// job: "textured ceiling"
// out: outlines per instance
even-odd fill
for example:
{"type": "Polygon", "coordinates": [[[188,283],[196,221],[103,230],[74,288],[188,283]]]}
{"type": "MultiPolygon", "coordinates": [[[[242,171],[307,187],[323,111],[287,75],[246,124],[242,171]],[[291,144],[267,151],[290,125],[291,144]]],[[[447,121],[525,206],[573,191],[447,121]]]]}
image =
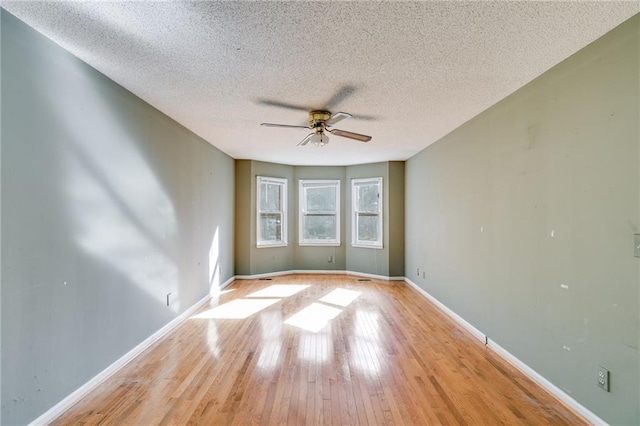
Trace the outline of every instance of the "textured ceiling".
{"type": "Polygon", "coordinates": [[[640,2],[303,2],[1,2],[4,8],[98,70],[233,157],[302,165],[339,165],[407,159],[594,40],[640,11],[640,2]],[[329,105],[332,111],[347,111],[355,116],[335,127],[374,136],[368,144],[334,136],[326,147],[295,146],[308,133],[303,129],[261,128],[260,122],[305,125],[306,112],[272,105],[268,103],[290,104],[311,109],[329,105]]]}

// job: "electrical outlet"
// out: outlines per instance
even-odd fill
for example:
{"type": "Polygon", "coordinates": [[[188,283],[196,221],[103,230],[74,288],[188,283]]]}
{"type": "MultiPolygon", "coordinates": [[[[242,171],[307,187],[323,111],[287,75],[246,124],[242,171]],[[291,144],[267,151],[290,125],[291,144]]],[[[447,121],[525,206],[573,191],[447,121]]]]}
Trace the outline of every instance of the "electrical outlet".
{"type": "Polygon", "coordinates": [[[333,263],[333,256],[328,256],[328,263],[333,263]]]}
{"type": "Polygon", "coordinates": [[[416,274],[419,278],[420,274],[420,270],[418,267],[417,270],[416,274]]]}
{"type": "Polygon", "coordinates": [[[606,369],[598,365],[597,369],[597,373],[596,377],[597,381],[597,385],[604,390],[608,392],[609,392],[609,371],[606,369]]]}

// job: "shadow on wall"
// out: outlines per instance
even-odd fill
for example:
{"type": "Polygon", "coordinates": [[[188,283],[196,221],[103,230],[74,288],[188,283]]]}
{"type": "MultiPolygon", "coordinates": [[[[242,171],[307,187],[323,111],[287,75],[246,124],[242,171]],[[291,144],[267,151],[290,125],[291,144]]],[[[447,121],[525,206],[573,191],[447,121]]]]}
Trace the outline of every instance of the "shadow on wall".
{"type": "MultiPolygon", "coordinates": [[[[53,118],[68,133],[67,146],[63,160],[66,182],[66,193],[73,239],[81,250],[103,262],[126,277],[154,300],[164,305],[168,294],[178,302],[171,304],[170,309],[175,313],[180,312],[179,273],[174,259],[177,236],[176,214],[173,205],[151,169],[139,151],[135,149],[136,140],[130,129],[124,127],[122,117],[113,117],[113,109],[100,97],[92,96],[75,99],[76,103],[66,108],[60,108],[60,98],[50,100],[53,118]],[[96,112],[95,114],[81,114],[84,109],[96,112]],[[80,124],[77,117],[82,117],[84,121],[80,124]]],[[[92,81],[79,76],[74,83],[93,85],[92,81]]],[[[100,87],[90,87],[80,93],[100,93],[100,87]]],[[[49,96],[56,96],[50,88],[42,91],[49,96]]]]}

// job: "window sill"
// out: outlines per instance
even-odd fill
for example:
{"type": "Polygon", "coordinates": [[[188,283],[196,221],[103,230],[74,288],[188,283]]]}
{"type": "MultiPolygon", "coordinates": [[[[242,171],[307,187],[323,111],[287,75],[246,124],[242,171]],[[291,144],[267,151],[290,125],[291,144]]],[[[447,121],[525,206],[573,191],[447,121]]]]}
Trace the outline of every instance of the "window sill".
{"type": "Polygon", "coordinates": [[[265,243],[261,244],[257,244],[256,247],[260,249],[261,248],[266,248],[283,247],[287,247],[288,245],[288,243],[276,243],[268,244],[265,243]]]}
{"type": "Polygon", "coordinates": [[[327,243],[321,242],[299,242],[298,246],[304,246],[308,247],[313,246],[319,246],[328,247],[326,246],[333,247],[338,247],[341,245],[340,242],[325,242],[327,243]]]}
{"type": "Polygon", "coordinates": [[[357,244],[353,243],[351,246],[354,248],[355,248],[376,249],[381,250],[384,248],[382,245],[373,245],[357,244]]]}

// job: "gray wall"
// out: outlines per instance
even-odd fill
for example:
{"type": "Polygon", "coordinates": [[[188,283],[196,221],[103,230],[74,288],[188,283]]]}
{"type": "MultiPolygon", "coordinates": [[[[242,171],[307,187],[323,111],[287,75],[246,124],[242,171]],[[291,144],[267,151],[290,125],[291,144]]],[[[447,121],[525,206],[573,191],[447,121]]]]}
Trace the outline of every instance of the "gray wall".
{"type": "Polygon", "coordinates": [[[234,275],[233,250],[234,160],[213,147],[2,10],[1,44],[2,136],[1,178],[2,280],[1,320],[2,360],[2,424],[23,424],[37,417],[210,292],[210,280],[217,284],[234,275]],[[171,304],[166,307],[166,293],[172,293],[171,304]]]}
{"type": "Polygon", "coordinates": [[[639,17],[635,17],[406,162],[406,276],[607,422],[615,424],[639,424],[639,260],[633,257],[633,234],[640,232],[639,188],[639,17]],[[611,394],[600,390],[595,383],[596,366],[600,364],[611,371],[611,394]],[[425,278],[416,276],[416,268],[426,271],[425,278]]]}
{"type": "Polygon", "coordinates": [[[242,276],[293,270],[346,270],[386,276],[404,276],[404,162],[390,162],[341,167],[294,166],[247,160],[236,160],[236,273],[242,276]],[[337,247],[322,247],[298,246],[298,179],[337,179],[341,181],[341,245],[337,247]],[[384,249],[351,248],[350,185],[351,179],[360,177],[383,177],[384,192],[384,249]],[[256,176],[288,178],[288,235],[289,243],[288,247],[256,248],[256,176]]]}

